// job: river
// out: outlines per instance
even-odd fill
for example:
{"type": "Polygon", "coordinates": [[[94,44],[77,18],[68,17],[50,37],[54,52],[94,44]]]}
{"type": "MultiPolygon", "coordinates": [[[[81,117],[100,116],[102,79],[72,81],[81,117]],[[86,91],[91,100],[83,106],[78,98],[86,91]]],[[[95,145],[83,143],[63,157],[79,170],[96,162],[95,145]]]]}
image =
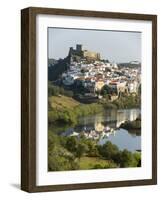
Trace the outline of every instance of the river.
{"type": "Polygon", "coordinates": [[[137,150],[141,150],[141,134],[137,132],[130,132],[124,129],[119,128],[120,124],[127,120],[133,121],[134,120],[140,115],[140,109],[121,109],[119,110],[107,110],[106,112],[97,114],[90,116],[82,117],[79,119],[79,123],[74,127],[66,127],[65,130],[59,132],[59,134],[66,136],[70,136],[79,137],[80,135],[84,135],[87,138],[95,139],[98,140],[98,144],[103,145],[106,141],[110,141],[114,144],[117,145],[120,150],[126,149],[133,152],[137,150]]]}

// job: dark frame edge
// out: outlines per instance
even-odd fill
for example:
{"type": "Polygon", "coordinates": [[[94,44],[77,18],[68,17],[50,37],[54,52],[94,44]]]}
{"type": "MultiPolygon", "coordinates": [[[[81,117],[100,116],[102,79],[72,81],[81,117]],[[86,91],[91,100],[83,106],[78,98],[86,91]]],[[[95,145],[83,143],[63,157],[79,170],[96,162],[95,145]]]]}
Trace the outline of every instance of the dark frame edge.
{"type": "Polygon", "coordinates": [[[28,151],[29,147],[29,140],[28,136],[29,128],[29,106],[28,102],[29,90],[29,72],[28,68],[29,64],[29,43],[28,45],[29,39],[29,9],[25,9],[21,10],[21,189],[25,191],[29,191],[29,159],[29,155],[28,151]]]}
{"type": "Polygon", "coordinates": [[[154,179],[148,179],[146,180],[140,180],[122,181],[104,182],[85,183],[78,184],[74,184],[58,185],[50,185],[40,186],[36,186],[29,191],[27,191],[31,193],[44,192],[48,192],[61,191],[78,190],[96,189],[111,188],[120,187],[126,187],[141,186],[156,185],[156,181],[155,183],[154,179]]]}
{"type": "Polygon", "coordinates": [[[36,120],[36,67],[32,67],[36,65],[36,37],[34,37],[36,33],[36,25],[35,16],[31,12],[31,8],[21,9],[21,190],[29,192],[33,191],[36,185],[36,128],[35,124],[36,120]]]}
{"type": "Polygon", "coordinates": [[[157,16],[153,14],[132,13],[120,12],[115,12],[109,11],[111,12],[103,11],[83,10],[75,9],[69,9],[57,8],[39,7],[31,7],[33,6],[25,8],[24,7],[24,11],[26,9],[30,10],[30,12],[35,14],[35,15],[39,14],[58,15],[70,16],[87,17],[96,17],[105,18],[122,19],[140,20],[144,20],[151,21],[157,16]]]}
{"type": "Polygon", "coordinates": [[[154,182],[154,184],[157,184],[157,15],[154,15],[152,19],[152,97],[153,95],[152,102],[152,178],[154,182]]]}

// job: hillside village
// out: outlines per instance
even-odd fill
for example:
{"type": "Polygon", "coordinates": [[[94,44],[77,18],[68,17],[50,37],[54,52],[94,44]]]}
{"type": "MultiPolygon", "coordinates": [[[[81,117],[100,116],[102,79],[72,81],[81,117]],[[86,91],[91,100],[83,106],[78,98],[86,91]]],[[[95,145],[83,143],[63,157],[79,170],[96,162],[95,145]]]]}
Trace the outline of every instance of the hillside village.
{"type": "MultiPolygon", "coordinates": [[[[67,68],[59,77],[59,82],[65,86],[63,87],[70,88],[84,88],[84,96],[95,97],[101,98],[101,92],[103,88],[105,88],[110,97],[112,101],[118,98],[121,93],[127,94],[137,94],[141,83],[141,72],[140,63],[136,61],[133,61],[127,65],[121,65],[101,59],[100,53],[84,50],[81,44],[77,44],[75,49],[72,47],[69,48],[67,68]]],[[[54,64],[49,66],[54,68],[55,63],[54,64]]]]}

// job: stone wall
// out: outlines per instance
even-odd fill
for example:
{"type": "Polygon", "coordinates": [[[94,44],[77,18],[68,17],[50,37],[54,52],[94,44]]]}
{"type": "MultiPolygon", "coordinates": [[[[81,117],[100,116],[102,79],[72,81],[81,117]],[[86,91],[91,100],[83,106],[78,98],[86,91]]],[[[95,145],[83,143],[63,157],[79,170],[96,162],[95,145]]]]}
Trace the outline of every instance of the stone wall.
{"type": "Polygon", "coordinates": [[[83,50],[83,56],[88,59],[88,58],[91,59],[99,60],[100,58],[100,54],[95,52],[85,50],[84,52],[83,50]]]}

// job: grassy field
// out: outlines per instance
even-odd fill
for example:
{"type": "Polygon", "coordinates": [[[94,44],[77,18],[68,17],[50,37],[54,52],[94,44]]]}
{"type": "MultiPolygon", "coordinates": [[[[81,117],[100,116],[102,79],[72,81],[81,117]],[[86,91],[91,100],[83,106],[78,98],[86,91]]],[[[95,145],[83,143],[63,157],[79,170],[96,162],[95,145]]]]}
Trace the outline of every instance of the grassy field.
{"type": "Polygon", "coordinates": [[[61,95],[62,96],[55,96],[49,97],[49,100],[51,104],[52,108],[59,108],[57,109],[65,108],[70,109],[74,107],[79,105],[80,103],[72,98],[70,97],[65,96],[61,95]]]}
{"type": "Polygon", "coordinates": [[[84,157],[86,156],[80,158],[80,164],[79,162],[80,169],[92,169],[95,167],[93,166],[100,165],[103,167],[101,168],[106,167],[107,167],[109,163],[108,162],[107,160],[104,160],[98,157],[84,157]]]}

